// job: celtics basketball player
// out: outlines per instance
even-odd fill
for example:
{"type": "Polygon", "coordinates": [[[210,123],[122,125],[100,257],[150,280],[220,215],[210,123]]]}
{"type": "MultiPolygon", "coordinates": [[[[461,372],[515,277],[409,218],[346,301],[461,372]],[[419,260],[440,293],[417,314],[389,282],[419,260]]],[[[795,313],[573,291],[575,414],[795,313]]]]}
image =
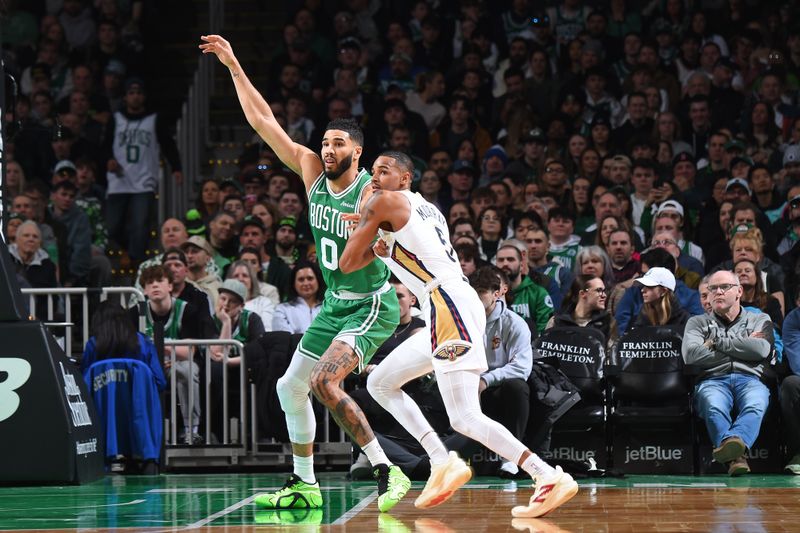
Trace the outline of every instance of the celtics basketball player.
{"type": "Polygon", "coordinates": [[[370,174],[357,166],[363,149],[363,134],[355,121],[342,119],[329,123],[323,136],[321,154],[294,142],[278,123],[269,105],[248,79],[234,54],[230,43],[218,35],[201,36],[203,54],[212,53],[229,69],[242,108],[249,123],[273,150],[283,163],[303,179],[309,198],[309,219],[323,276],[328,287],[321,311],[303,336],[284,376],[278,380],[277,391],[286,419],[293,452],[293,473],[283,488],[275,492],[259,495],[255,500],[259,506],[274,509],[322,507],[322,497],[313,470],[313,440],[317,429],[308,393],[309,389],[367,456],[373,466],[378,485],[378,506],[383,513],[395,506],[410,488],[410,480],[387,459],[360,408],[341,388],[340,384],[350,372],[360,372],[376,350],[394,331],[399,321],[399,308],[393,287],[388,283],[389,271],[383,263],[375,261],[362,270],[346,275],[339,270],[338,263],[348,237],[348,224],[341,216],[347,213],[357,213],[372,193],[370,174]]]}

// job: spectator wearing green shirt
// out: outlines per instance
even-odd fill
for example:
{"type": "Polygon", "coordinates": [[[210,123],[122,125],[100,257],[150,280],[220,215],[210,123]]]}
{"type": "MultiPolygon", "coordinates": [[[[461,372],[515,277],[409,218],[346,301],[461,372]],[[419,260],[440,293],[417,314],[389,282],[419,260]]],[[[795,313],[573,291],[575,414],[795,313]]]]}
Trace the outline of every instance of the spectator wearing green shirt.
{"type": "Polygon", "coordinates": [[[508,239],[501,244],[496,256],[496,266],[505,272],[509,278],[510,290],[507,296],[510,308],[525,319],[531,329],[532,336],[536,337],[540,331],[544,331],[546,325],[553,313],[553,303],[546,289],[536,283],[528,276],[527,245],[516,239],[508,239]]]}

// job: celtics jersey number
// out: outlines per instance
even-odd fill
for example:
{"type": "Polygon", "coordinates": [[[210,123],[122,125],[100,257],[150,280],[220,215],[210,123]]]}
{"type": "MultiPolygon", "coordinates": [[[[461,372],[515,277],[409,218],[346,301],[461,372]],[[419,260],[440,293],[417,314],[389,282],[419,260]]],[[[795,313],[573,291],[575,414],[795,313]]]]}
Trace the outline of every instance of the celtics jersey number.
{"type": "Polygon", "coordinates": [[[339,257],[344,250],[350,233],[348,229],[349,223],[341,218],[345,214],[357,213],[366,189],[370,186],[371,176],[362,168],[353,182],[345,190],[335,193],[329,187],[328,179],[321,173],[308,191],[309,205],[309,221],[315,241],[318,257],[324,279],[330,291],[348,291],[356,293],[371,293],[382,287],[389,277],[389,270],[381,261],[374,261],[361,270],[346,275],[339,270],[339,257]]]}
{"type": "Polygon", "coordinates": [[[336,241],[333,240],[327,237],[322,237],[320,240],[320,253],[317,255],[321,263],[326,269],[333,270],[338,270],[338,247],[336,241]]]}

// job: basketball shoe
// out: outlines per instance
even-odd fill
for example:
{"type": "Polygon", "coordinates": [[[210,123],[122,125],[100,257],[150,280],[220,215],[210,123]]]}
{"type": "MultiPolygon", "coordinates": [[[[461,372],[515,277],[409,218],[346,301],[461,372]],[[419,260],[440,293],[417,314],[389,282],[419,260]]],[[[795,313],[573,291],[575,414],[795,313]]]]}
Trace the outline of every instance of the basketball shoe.
{"type": "Polygon", "coordinates": [[[397,504],[403,498],[410,488],[411,484],[410,480],[397,465],[378,464],[374,469],[373,474],[378,483],[378,507],[381,512],[387,512],[397,504]]]}
{"type": "Polygon", "coordinates": [[[534,487],[534,493],[531,497],[527,506],[517,506],[512,509],[512,516],[518,518],[534,518],[543,516],[572,498],[578,491],[578,485],[570,475],[563,472],[560,466],[556,466],[554,475],[547,479],[536,480],[534,487]]]}
{"type": "Polygon", "coordinates": [[[262,494],[258,495],[254,500],[257,506],[269,509],[297,509],[318,508],[322,507],[322,498],[318,482],[311,484],[305,482],[293,473],[282,488],[275,492],[262,494]]]}
{"type": "Polygon", "coordinates": [[[429,478],[422,492],[413,504],[418,508],[428,508],[436,506],[448,500],[457,490],[471,479],[473,473],[469,466],[454,451],[450,451],[448,461],[440,465],[432,465],[429,478]]]}

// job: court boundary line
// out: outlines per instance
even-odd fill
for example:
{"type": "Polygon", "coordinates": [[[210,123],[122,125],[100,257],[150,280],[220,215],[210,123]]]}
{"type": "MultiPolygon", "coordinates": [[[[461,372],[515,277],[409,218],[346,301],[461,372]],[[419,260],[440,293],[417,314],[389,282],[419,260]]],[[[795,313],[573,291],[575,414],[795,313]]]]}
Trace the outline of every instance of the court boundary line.
{"type": "Polygon", "coordinates": [[[254,494],[235,503],[224,509],[206,517],[180,529],[185,530],[197,529],[207,525],[218,519],[231,513],[250,503],[258,496],[254,494]]]}
{"type": "Polygon", "coordinates": [[[377,489],[375,490],[347,511],[336,520],[329,525],[341,525],[345,524],[377,499],[378,495],[377,489]]]}

